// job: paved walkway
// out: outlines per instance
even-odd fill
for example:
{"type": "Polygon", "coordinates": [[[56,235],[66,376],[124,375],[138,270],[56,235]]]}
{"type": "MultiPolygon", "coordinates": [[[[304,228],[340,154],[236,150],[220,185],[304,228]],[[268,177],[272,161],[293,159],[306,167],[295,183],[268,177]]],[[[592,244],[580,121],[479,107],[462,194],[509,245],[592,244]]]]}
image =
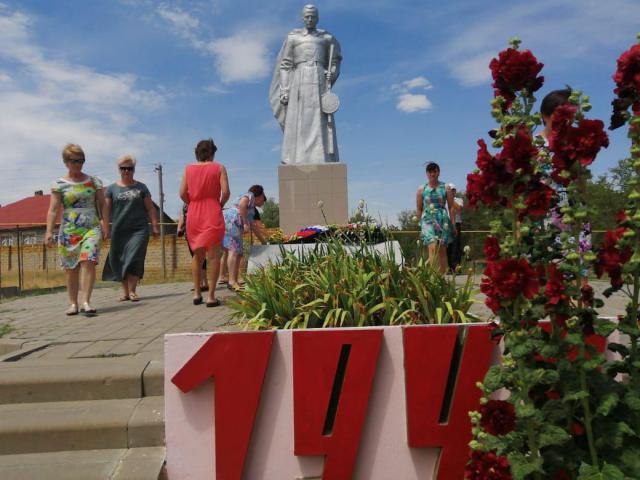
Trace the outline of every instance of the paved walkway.
{"type": "MultiPolygon", "coordinates": [[[[163,337],[166,333],[195,332],[236,329],[241,327],[230,316],[230,309],[225,306],[210,308],[192,305],[189,283],[142,285],[139,290],[142,299],[139,303],[117,302],[119,291],[115,288],[97,288],[92,301],[100,314],[93,317],[63,315],[67,305],[66,292],[28,297],[0,303],[0,323],[10,322],[16,330],[0,339],[0,356],[10,350],[21,348],[24,353],[36,349],[25,355],[20,361],[39,359],[97,358],[136,356],[151,360],[163,360],[163,337]]],[[[602,316],[612,316],[624,313],[627,297],[618,293],[606,301],[606,306],[601,311],[602,316]]],[[[489,314],[479,294],[477,303],[471,308],[474,313],[485,317],[489,314]]],[[[217,294],[223,301],[234,295],[226,289],[219,288],[217,294]]],[[[601,292],[607,285],[603,282],[593,282],[596,291],[601,292]]]]}
{"type": "MultiPolygon", "coordinates": [[[[10,323],[16,329],[0,340],[0,355],[20,347],[23,352],[38,349],[24,356],[20,361],[39,359],[99,358],[126,356],[137,356],[152,360],[163,360],[163,336],[168,333],[208,331],[238,329],[237,323],[230,318],[230,309],[224,305],[214,308],[208,308],[203,304],[195,306],[191,302],[190,283],[174,283],[176,284],[141,285],[138,290],[142,300],[136,303],[116,301],[121,291],[115,288],[97,288],[94,292],[92,303],[99,313],[95,316],[66,316],[67,297],[65,292],[27,297],[0,303],[0,323],[10,323]]],[[[233,294],[224,288],[218,288],[217,295],[223,302],[233,294]]]]}

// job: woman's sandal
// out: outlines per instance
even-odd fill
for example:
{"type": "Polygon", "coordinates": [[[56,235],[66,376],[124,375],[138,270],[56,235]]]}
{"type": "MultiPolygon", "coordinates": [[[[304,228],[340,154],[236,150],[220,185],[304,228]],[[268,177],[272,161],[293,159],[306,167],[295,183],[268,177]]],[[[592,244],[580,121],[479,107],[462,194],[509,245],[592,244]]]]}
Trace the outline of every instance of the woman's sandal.
{"type": "Polygon", "coordinates": [[[120,302],[128,301],[131,300],[130,296],[128,295],[123,295],[117,300],[120,302]]]}
{"type": "Polygon", "coordinates": [[[217,307],[221,305],[221,304],[220,300],[216,298],[212,301],[207,301],[206,304],[207,307],[217,307]]]}
{"type": "Polygon", "coordinates": [[[97,310],[93,307],[87,302],[84,302],[82,307],[80,311],[86,314],[92,315],[97,313],[97,310]]]}
{"type": "Polygon", "coordinates": [[[239,284],[228,284],[227,288],[232,291],[236,293],[244,291],[244,287],[239,284]]]}
{"type": "Polygon", "coordinates": [[[229,283],[228,279],[220,279],[218,282],[219,285],[227,285],[229,283]]]}
{"type": "Polygon", "coordinates": [[[203,303],[203,299],[201,295],[200,297],[194,297],[193,300],[193,305],[199,305],[203,303]]]}
{"type": "Polygon", "coordinates": [[[77,315],[78,313],[78,308],[77,304],[70,304],[69,308],[66,310],[65,314],[68,316],[77,315]]]}
{"type": "Polygon", "coordinates": [[[132,302],[136,302],[140,301],[140,297],[134,292],[131,292],[130,295],[130,299],[132,302]]]}

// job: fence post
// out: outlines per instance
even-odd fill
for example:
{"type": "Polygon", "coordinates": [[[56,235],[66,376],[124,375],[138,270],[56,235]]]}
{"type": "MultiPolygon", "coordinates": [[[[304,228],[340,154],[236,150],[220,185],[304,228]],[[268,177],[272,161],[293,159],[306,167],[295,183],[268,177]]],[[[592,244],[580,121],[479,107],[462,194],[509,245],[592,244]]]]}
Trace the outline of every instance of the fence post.
{"type": "Polygon", "coordinates": [[[16,233],[17,241],[17,245],[18,267],[18,288],[20,293],[22,292],[23,284],[23,264],[22,266],[23,261],[22,254],[21,237],[21,233],[20,226],[16,224],[17,235],[16,233]]]}

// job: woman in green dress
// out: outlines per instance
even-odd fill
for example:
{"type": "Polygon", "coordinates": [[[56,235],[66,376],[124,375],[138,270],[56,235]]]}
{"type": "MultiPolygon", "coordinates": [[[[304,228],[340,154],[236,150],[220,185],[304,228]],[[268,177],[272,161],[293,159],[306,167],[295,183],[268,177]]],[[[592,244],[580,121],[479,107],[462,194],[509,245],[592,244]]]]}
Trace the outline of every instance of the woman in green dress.
{"type": "Polygon", "coordinates": [[[456,232],[451,220],[453,209],[453,193],[449,187],[439,181],[440,167],[435,163],[431,162],[426,166],[427,183],[417,189],[416,202],[417,218],[420,219],[421,237],[423,244],[427,246],[429,259],[435,264],[437,259],[437,264],[441,273],[445,273],[447,268],[446,246],[452,242],[456,232]]]}
{"type": "Polygon", "coordinates": [[[47,217],[47,227],[44,241],[50,247],[54,245],[54,236],[53,231],[61,206],[63,210],[58,237],[58,249],[60,265],[65,271],[69,304],[66,315],[76,315],[79,310],[78,294],[81,290],[84,296],[80,309],[84,313],[95,314],[97,310],[90,305],[92,291],[95,281],[95,267],[99,260],[100,244],[103,236],[98,212],[102,209],[104,201],[102,182],[96,177],[85,174],[82,170],[85,162],[85,155],[81,147],[75,144],[67,144],[62,151],[63,161],[68,170],[68,174],[54,182],[51,191],[51,199],[47,217]]]}
{"type": "Polygon", "coordinates": [[[149,190],[143,183],[134,180],[136,161],[134,157],[127,155],[117,160],[121,179],[106,189],[105,198],[104,218],[111,221],[111,226],[105,221],[105,238],[111,237],[110,250],[103,271],[102,280],[122,282],[123,292],[120,301],[138,301],[139,297],[136,291],[139,280],[143,277],[146,252],[149,238],[149,221],[154,237],[158,236],[158,225],[155,208],[153,204],[149,190]]]}

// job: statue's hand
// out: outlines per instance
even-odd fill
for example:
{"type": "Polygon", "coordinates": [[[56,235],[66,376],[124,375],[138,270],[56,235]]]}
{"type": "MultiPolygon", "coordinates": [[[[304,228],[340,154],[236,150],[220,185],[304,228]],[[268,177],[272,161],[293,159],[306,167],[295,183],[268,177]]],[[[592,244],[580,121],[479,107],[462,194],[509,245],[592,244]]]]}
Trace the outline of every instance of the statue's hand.
{"type": "Polygon", "coordinates": [[[329,70],[328,69],[325,73],[325,77],[328,82],[332,82],[333,80],[333,73],[329,70]]]}
{"type": "Polygon", "coordinates": [[[289,95],[285,93],[282,93],[280,97],[280,103],[284,105],[287,105],[289,101],[289,95]]]}

